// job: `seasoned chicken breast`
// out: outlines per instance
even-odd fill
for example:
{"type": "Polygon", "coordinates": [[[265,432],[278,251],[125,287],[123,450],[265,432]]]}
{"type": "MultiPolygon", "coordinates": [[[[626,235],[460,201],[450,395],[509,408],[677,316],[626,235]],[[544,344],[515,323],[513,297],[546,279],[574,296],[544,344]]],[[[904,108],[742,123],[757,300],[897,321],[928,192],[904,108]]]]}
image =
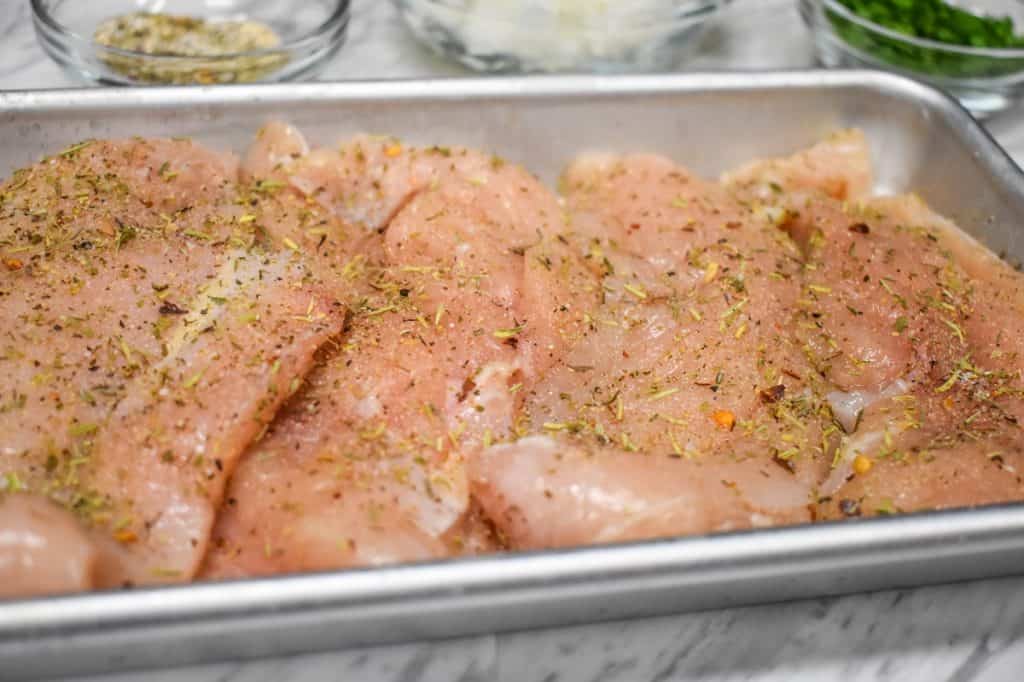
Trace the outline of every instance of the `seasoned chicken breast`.
{"type": "Polygon", "coordinates": [[[396,138],[361,135],[326,148],[312,144],[286,122],[269,122],[240,160],[181,139],[89,140],[12,174],[0,191],[0,598],[441,559],[486,552],[622,542],[1024,500],[1024,277],[913,195],[874,197],[869,141],[858,131],[842,131],[787,158],[755,160],[712,181],[656,154],[584,154],[568,165],[554,193],[524,168],[479,149],[408,146],[396,138]]]}

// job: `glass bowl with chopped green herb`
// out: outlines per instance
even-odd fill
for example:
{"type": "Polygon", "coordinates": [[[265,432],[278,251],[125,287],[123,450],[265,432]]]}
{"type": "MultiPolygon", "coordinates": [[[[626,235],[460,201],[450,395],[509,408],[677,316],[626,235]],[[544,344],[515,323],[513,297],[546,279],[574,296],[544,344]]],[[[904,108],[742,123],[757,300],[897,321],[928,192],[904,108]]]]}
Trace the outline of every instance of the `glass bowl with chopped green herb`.
{"type": "Polygon", "coordinates": [[[1024,3],[1018,0],[801,0],[801,14],[814,34],[818,60],[828,67],[879,68],[899,72],[947,90],[977,115],[985,116],[1009,107],[1024,95],[1024,3]]]}
{"type": "Polygon", "coordinates": [[[30,0],[37,37],[44,50],[61,66],[78,78],[106,85],[205,85],[296,80],[312,77],[343,44],[348,22],[350,0],[173,0],[106,0],[102,2],[83,2],[79,0],[30,0]]]}

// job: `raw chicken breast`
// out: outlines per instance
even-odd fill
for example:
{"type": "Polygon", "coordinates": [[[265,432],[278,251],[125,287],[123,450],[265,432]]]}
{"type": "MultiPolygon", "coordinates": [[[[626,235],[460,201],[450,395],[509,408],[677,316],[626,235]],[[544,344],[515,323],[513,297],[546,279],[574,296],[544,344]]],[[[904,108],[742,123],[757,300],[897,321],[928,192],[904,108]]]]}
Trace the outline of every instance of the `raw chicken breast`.
{"type": "Polygon", "coordinates": [[[722,182],[743,194],[749,200],[770,201],[783,192],[798,193],[804,190],[815,190],[837,200],[858,200],[868,197],[874,184],[868,141],[861,130],[849,129],[834,133],[826,139],[805,150],[788,157],[753,161],[723,175],[722,182]]]}
{"type": "MultiPolygon", "coordinates": [[[[368,282],[337,352],[327,354],[305,388],[276,420],[266,438],[254,446],[234,477],[205,573],[214,577],[326,568],[441,557],[478,542],[479,530],[464,524],[470,505],[464,462],[466,453],[510,431],[517,396],[510,389],[530,371],[519,359],[519,339],[535,326],[522,313],[523,252],[560,212],[553,196],[522,170],[470,151],[423,151],[362,140],[344,147],[390,159],[390,175],[379,180],[388,190],[382,196],[366,192],[353,164],[361,164],[354,152],[343,155],[316,150],[275,171],[304,192],[314,169],[323,173],[325,190],[309,194],[342,217],[375,216],[370,222],[384,234],[378,245],[371,238],[360,243],[365,252],[350,256],[351,274],[368,282]],[[476,168],[469,178],[447,168],[476,168]],[[325,197],[350,197],[344,207],[325,197]],[[425,187],[419,177],[434,179],[425,187]]],[[[257,168],[258,150],[246,157],[257,168]]]]}
{"type": "Polygon", "coordinates": [[[24,484],[34,489],[46,473],[41,465],[50,457],[75,456],[70,450],[80,437],[91,432],[121,397],[130,378],[163,354],[163,339],[174,322],[179,305],[193,298],[201,282],[217,270],[224,247],[210,248],[209,241],[233,238],[237,227],[229,211],[223,216],[220,210],[230,202],[231,162],[187,142],[149,141],[83,143],[16,175],[2,187],[4,200],[0,222],[5,267],[0,269],[0,369],[6,378],[0,428],[5,435],[0,460],[3,469],[25,475],[24,484]]]}
{"type": "Polygon", "coordinates": [[[446,374],[434,359],[427,343],[437,344],[442,335],[418,322],[426,317],[416,305],[418,276],[388,281],[389,270],[376,279],[391,294],[367,299],[364,307],[355,310],[339,349],[327,355],[302,390],[275,421],[266,437],[252,447],[236,473],[215,534],[216,550],[209,559],[207,573],[214,576],[246,575],[294,570],[309,570],[442,556],[445,549],[439,538],[464,512],[468,499],[457,453],[452,453],[444,411],[446,374]]]}
{"type": "Polygon", "coordinates": [[[306,152],[307,146],[298,131],[284,124],[272,123],[262,129],[242,168],[244,176],[287,184],[319,202],[342,220],[372,231],[386,226],[408,201],[418,193],[444,185],[451,191],[460,188],[463,193],[470,192],[481,211],[487,214],[491,224],[534,236],[537,230],[562,218],[550,193],[520,167],[489,154],[459,147],[406,148],[397,138],[358,136],[334,149],[316,148],[306,152]]]}
{"type": "Polygon", "coordinates": [[[0,499],[0,597],[19,597],[88,590],[96,587],[95,574],[98,561],[98,552],[73,515],[55,504],[39,496],[28,494],[10,494],[0,499]]]}
{"type": "Polygon", "coordinates": [[[826,396],[845,431],[830,475],[819,488],[821,517],[830,518],[995,503],[1020,497],[1018,420],[1024,416],[1021,396],[1019,321],[1024,310],[1020,275],[982,249],[914,196],[864,199],[840,204],[836,186],[857,187],[862,176],[855,147],[832,140],[788,159],[753,164],[726,177],[734,192],[765,207],[794,237],[807,255],[806,277],[810,282],[801,332],[814,361],[835,388],[826,396]],[[830,152],[836,163],[830,167],[850,174],[843,183],[832,179],[835,169],[815,177],[804,172],[809,154],[824,162],[830,152]]]}
{"type": "Polygon", "coordinates": [[[905,395],[884,402],[860,414],[858,429],[843,446],[832,480],[850,480],[845,486],[827,485],[821,491],[828,497],[824,515],[829,517],[988,504],[1018,499],[1021,491],[1020,467],[1020,421],[1024,416],[1020,316],[1024,311],[1024,277],[956,233],[955,227],[934,214],[915,196],[872,200],[871,209],[901,224],[908,233],[924,234],[944,252],[957,254],[956,269],[947,265],[943,297],[931,301],[943,311],[943,320],[952,333],[943,353],[933,354],[927,380],[904,385],[905,395]],[[855,473],[856,455],[871,468],[855,473]]]}
{"type": "MultiPolygon", "coordinates": [[[[544,233],[535,244],[524,252],[522,293],[517,302],[517,319],[527,321],[519,338],[520,362],[531,377],[540,377],[553,365],[561,360],[567,351],[581,341],[588,332],[590,325],[589,313],[598,306],[604,294],[600,280],[588,260],[586,243],[567,225],[544,233]]],[[[599,267],[604,268],[603,263],[598,259],[599,267]]]]}
{"type": "Polygon", "coordinates": [[[808,347],[815,366],[842,391],[883,391],[898,380],[923,381],[938,357],[949,363],[948,339],[957,315],[948,316],[935,302],[958,303],[947,299],[958,294],[953,285],[962,275],[931,233],[907,230],[903,224],[865,203],[842,202],[838,200],[863,197],[871,185],[867,145],[860,132],[847,132],[786,159],[755,162],[723,177],[733,193],[770,217],[793,236],[805,254],[805,296],[801,303],[797,328],[799,340],[808,347]]]}
{"type": "Polygon", "coordinates": [[[788,335],[790,310],[800,296],[798,252],[785,233],[756,218],[714,184],[706,183],[664,159],[640,156],[611,161],[586,159],[570,169],[568,202],[574,222],[590,222],[588,248],[601,250],[601,304],[588,311],[589,332],[531,392],[527,402],[535,428],[591,431],[628,449],[694,457],[717,453],[740,457],[781,455],[781,461],[798,470],[801,479],[811,484],[819,477],[824,456],[821,406],[810,389],[818,379],[788,335]],[[606,237],[600,238],[595,223],[604,225],[606,237]]]}
{"type": "Polygon", "coordinates": [[[819,378],[788,335],[791,311],[800,295],[798,249],[778,227],[757,217],[715,185],[700,180],[663,158],[641,156],[618,159],[590,156],[570,168],[564,181],[572,227],[567,240],[583,263],[592,263],[590,288],[580,276],[582,291],[597,290],[600,298],[582,313],[587,328],[559,361],[525,394],[525,419],[517,434],[546,433],[549,437],[493,447],[473,461],[474,493],[514,548],[569,544],[589,536],[608,540],[669,535],[807,520],[815,486],[826,475],[836,431],[829,411],[815,391],[819,378]],[[560,518],[553,537],[526,526],[555,524],[532,517],[520,524],[520,515],[550,507],[552,496],[558,506],[543,518],[560,518]],[[544,467],[564,457],[566,477],[579,476],[576,487],[554,472],[548,485],[544,467]],[[717,470],[741,482],[727,489],[707,485],[717,470]],[[624,520],[621,508],[649,496],[654,502],[624,520]],[[757,500],[774,495],[784,503],[760,506],[757,500]]]}
{"type": "Polygon", "coordinates": [[[0,192],[0,597],[433,560],[498,550],[566,547],[1024,500],[1024,278],[913,196],[874,198],[868,141],[859,131],[844,131],[788,158],[756,160],[709,183],[661,156],[588,154],[568,166],[556,197],[525,169],[481,151],[457,147],[410,148],[395,138],[360,136],[332,148],[316,148],[287,123],[268,123],[241,161],[182,140],[86,141],[13,175],[0,192]]]}
{"type": "Polygon", "coordinates": [[[266,428],[280,404],[300,386],[318,348],[341,329],[342,312],[320,292],[301,286],[301,271],[296,273],[285,255],[269,258],[239,255],[204,289],[206,307],[182,317],[177,337],[169,341],[167,355],[132,383],[93,443],[98,459],[78,485],[104,497],[103,511],[123,549],[112,566],[106,566],[101,579],[104,584],[142,583],[193,576],[202,560],[226,481],[246,446],[266,428]]]}
{"type": "Polygon", "coordinates": [[[254,140],[250,145],[242,162],[240,170],[243,181],[258,183],[264,181],[286,177],[283,172],[288,165],[309,153],[310,147],[302,133],[294,127],[281,121],[271,121],[258,130],[254,140]]]}
{"type": "Polygon", "coordinates": [[[967,394],[952,400],[942,398],[914,400],[912,395],[894,402],[878,404],[865,418],[861,428],[845,447],[862,460],[844,470],[849,472],[843,485],[823,496],[817,513],[821,519],[843,518],[973,506],[1020,500],[1024,494],[1024,449],[1017,424],[1007,422],[998,407],[984,409],[967,394]],[[857,463],[870,465],[857,470],[857,463]],[[975,409],[966,411],[972,403],[975,409]]]}
{"type": "Polygon", "coordinates": [[[104,585],[190,579],[202,557],[224,480],[241,452],[308,368],[316,348],[341,327],[342,314],[327,297],[304,284],[306,269],[289,254],[263,254],[258,236],[236,202],[233,162],[184,141],[136,140],[83,143],[20,173],[4,187],[3,240],[13,252],[3,271],[0,309],[4,338],[3,362],[12,401],[0,413],[4,437],[0,458],[8,490],[48,495],[76,513],[94,539],[100,556],[97,580],[104,585]]]}
{"type": "Polygon", "coordinates": [[[508,543],[514,548],[549,548],[695,534],[809,520],[807,490],[789,472],[766,459],[758,466],[722,460],[688,460],[659,454],[627,452],[621,449],[586,446],[534,435],[509,444],[494,445],[473,461],[474,494],[508,543]]]}
{"type": "Polygon", "coordinates": [[[979,368],[1000,377],[1000,385],[991,387],[1003,408],[1020,422],[1024,424],[1024,403],[1021,399],[1021,382],[1024,369],[1024,275],[973,240],[948,220],[935,213],[917,196],[909,195],[871,200],[872,208],[907,226],[910,230],[932,234],[942,248],[951,253],[963,275],[955,284],[963,291],[961,295],[960,325],[970,350],[956,359],[958,363],[966,357],[979,368]]]}

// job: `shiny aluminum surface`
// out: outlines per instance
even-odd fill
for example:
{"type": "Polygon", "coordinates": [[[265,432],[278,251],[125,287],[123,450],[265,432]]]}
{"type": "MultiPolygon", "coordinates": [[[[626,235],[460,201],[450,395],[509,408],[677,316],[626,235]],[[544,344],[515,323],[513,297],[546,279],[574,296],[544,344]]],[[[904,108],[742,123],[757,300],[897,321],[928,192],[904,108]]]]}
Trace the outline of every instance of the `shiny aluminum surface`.
{"type": "MultiPolygon", "coordinates": [[[[1020,573],[1024,567],[1024,504],[546,552],[523,553],[372,569],[0,603],[0,679],[10,680],[267,655],[693,610],[1020,573]]],[[[1012,260],[1024,259],[1024,175],[981,128],[949,98],[914,82],[875,72],[779,72],[631,77],[575,77],[249,86],[194,89],[73,90],[0,94],[0,175],[89,136],[189,135],[218,148],[242,150],[260,124],[276,117],[296,123],[315,143],[327,144],[358,131],[395,134],[412,143],[462,144],[487,148],[527,166],[552,183],[564,163],[580,151],[658,151],[708,176],[754,157],[789,153],[845,125],[862,127],[871,140],[880,193],[913,190],[980,240],[1012,260]]]]}

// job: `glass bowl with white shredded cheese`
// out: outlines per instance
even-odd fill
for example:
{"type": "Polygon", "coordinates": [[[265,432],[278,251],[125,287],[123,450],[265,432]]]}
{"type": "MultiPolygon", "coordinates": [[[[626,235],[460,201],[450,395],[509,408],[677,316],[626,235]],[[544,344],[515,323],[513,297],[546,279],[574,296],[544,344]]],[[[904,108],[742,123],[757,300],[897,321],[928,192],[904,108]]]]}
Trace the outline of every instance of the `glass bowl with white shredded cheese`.
{"type": "Polygon", "coordinates": [[[502,73],[529,72],[585,72],[610,73],[663,71],[672,69],[695,50],[708,21],[728,0],[393,0],[408,27],[424,43],[437,52],[478,71],[502,73]]]}
{"type": "Polygon", "coordinates": [[[312,77],[343,44],[348,22],[350,0],[222,0],[107,0],[103,2],[83,2],[76,0],[31,0],[34,24],[40,45],[61,67],[82,80],[109,85],[206,85],[297,80],[312,77]]]}

